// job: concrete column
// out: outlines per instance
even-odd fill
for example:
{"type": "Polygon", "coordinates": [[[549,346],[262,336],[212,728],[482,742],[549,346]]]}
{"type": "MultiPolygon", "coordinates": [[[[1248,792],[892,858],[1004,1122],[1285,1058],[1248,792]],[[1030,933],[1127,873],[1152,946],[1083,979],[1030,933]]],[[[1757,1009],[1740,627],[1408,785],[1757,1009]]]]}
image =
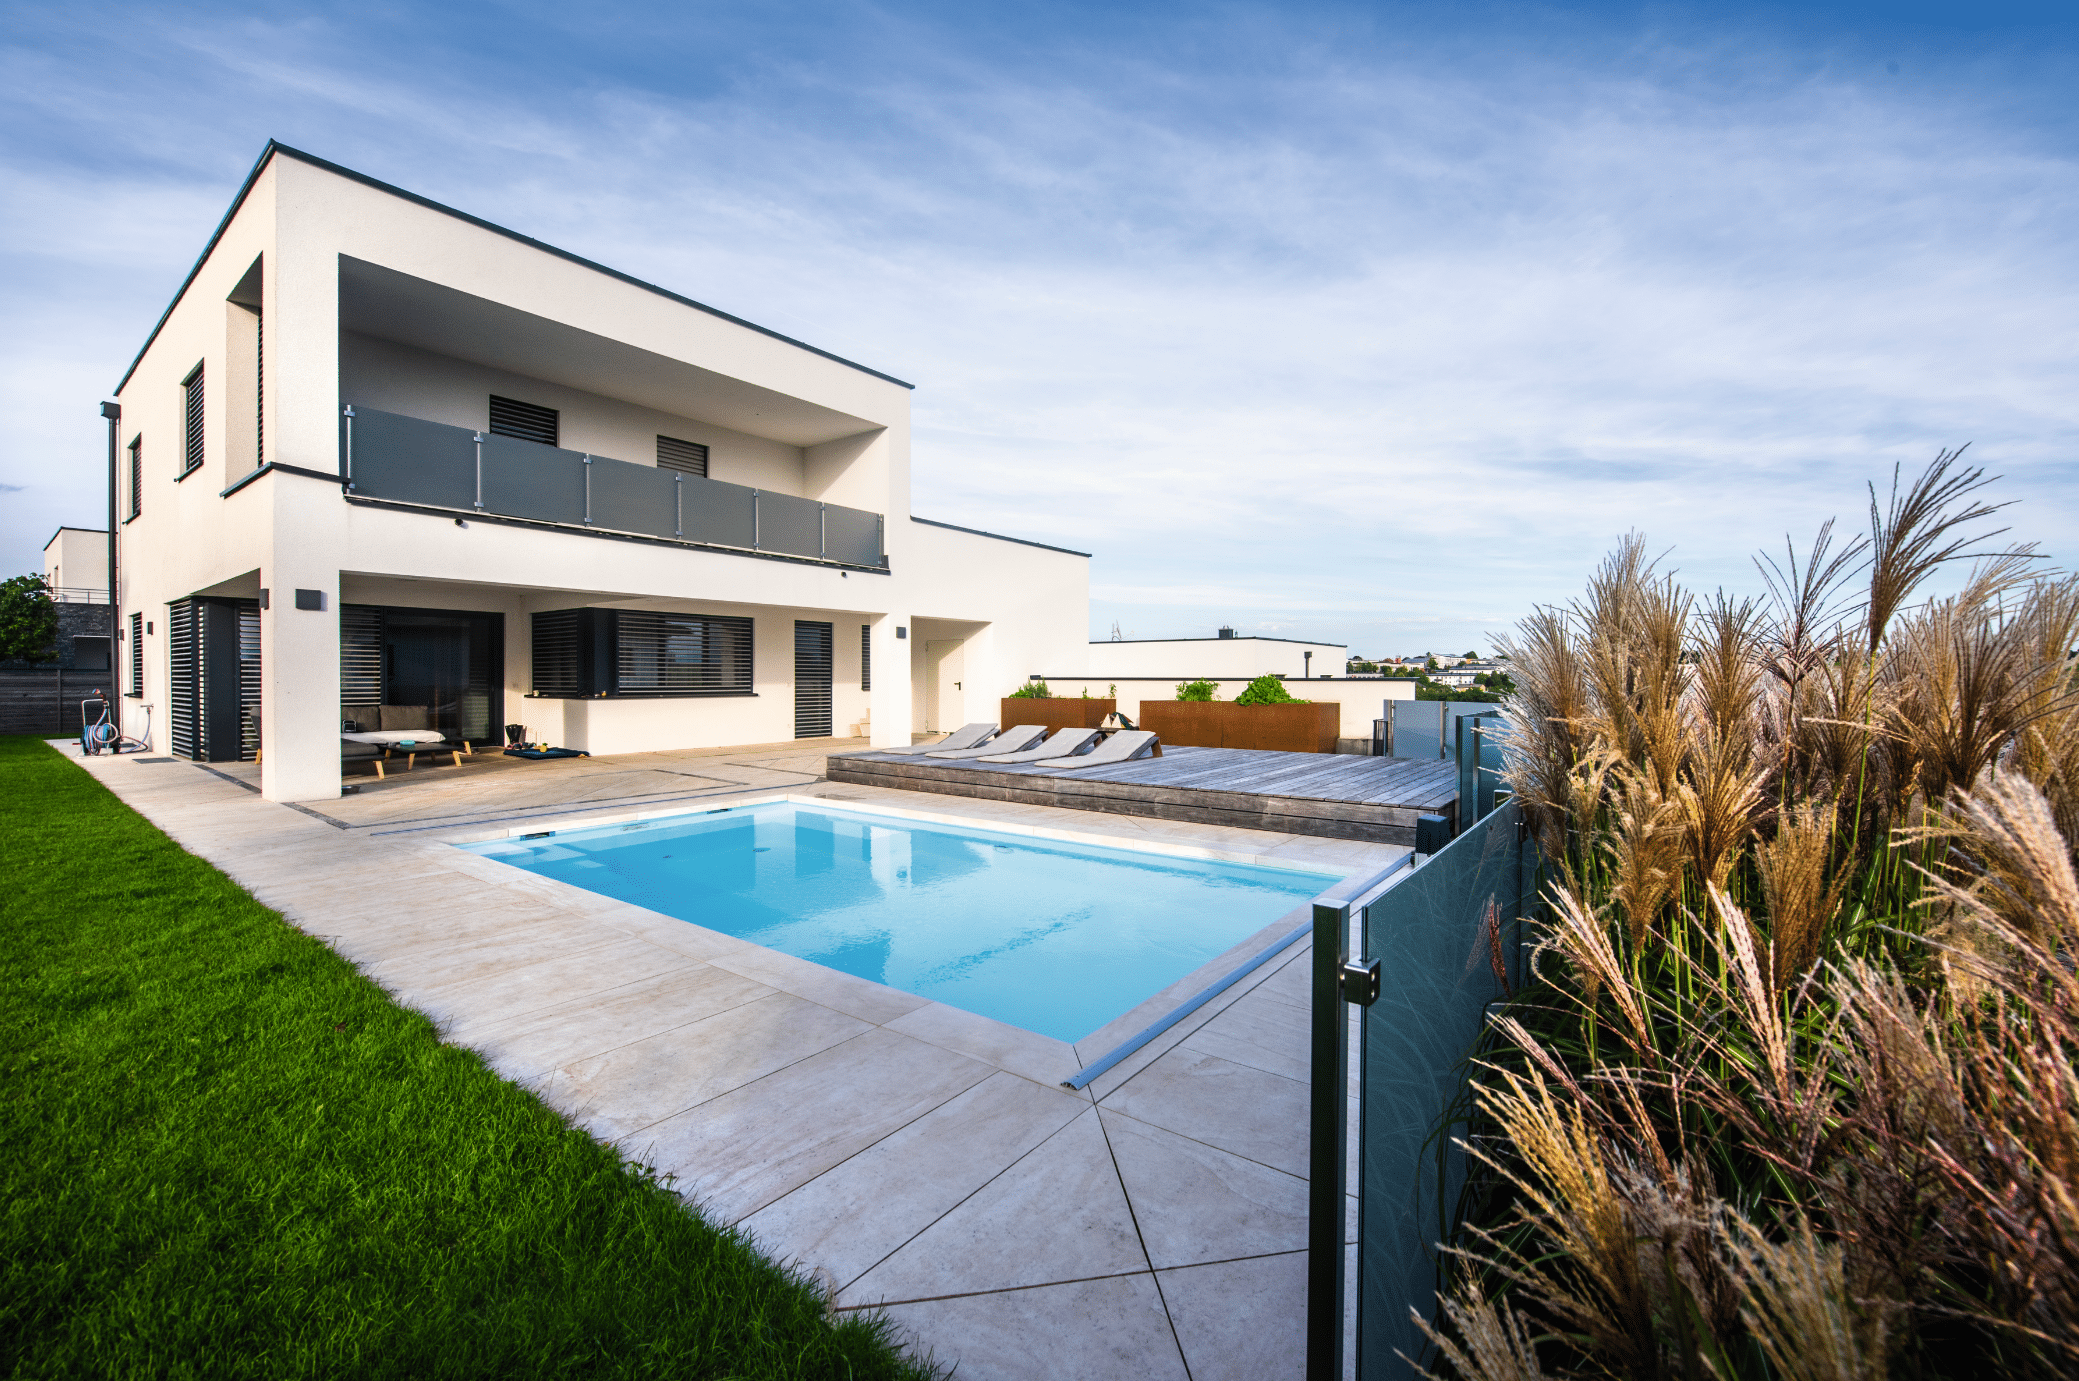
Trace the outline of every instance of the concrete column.
{"type": "Polygon", "coordinates": [[[909,615],[892,613],[879,616],[872,624],[872,634],[871,745],[876,748],[906,747],[911,744],[914,730],[912,694],[911,657],[914,635],[909,615]],[[898,638],[897,629],[906,630],[907,636],[898,638]]]}

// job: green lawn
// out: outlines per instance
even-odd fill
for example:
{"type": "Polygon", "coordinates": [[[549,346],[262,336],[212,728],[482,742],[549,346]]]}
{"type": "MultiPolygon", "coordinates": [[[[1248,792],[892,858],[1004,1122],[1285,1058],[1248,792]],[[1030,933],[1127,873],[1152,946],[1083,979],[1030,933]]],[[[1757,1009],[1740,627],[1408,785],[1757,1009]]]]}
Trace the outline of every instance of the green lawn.
{"type": "Polygon", "coordinates": [[[459,1376],[914,1377],[869,1319],[828,1323],[819,1296],[685,1209],[678,1200],[401,1008],[318,941],[303,936],[34,738],[0,738],[0,1252],[0,1373],[9,1376],[459,1376]]]}

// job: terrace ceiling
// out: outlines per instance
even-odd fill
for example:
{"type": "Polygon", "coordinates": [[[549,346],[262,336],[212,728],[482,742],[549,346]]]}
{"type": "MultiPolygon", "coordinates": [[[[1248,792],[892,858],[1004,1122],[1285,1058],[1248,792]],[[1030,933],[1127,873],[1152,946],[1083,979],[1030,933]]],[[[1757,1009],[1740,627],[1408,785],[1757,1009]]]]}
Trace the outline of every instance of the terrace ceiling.
{"type": "Polygon", "coordinates": [[[809,446],[879,428],[880,424],[343,254],[339,260],[340,329],[564,385],[798,446],[809,446]]]}

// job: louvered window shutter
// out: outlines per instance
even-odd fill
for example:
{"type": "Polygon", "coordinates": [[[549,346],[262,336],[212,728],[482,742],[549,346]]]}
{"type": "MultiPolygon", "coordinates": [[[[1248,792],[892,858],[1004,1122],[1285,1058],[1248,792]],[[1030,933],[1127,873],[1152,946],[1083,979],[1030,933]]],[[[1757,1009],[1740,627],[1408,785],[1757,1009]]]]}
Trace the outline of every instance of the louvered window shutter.
{"type": "Polygon", "coordinates": [[[559,446],[559,415],[558,410],[494,395],[489,398],[490,433],[552,446],[559,446]]]}

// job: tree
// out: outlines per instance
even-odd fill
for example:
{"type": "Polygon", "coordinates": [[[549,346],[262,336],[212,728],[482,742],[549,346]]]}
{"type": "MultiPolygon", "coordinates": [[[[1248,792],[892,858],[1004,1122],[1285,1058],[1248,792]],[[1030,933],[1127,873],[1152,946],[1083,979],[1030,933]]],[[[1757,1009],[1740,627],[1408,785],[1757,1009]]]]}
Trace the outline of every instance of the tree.
{"type": "Polygon", "coordinates": [[[23,575],[0,582],[0,660],[25,660],[33,663],[56,661],[57,612],[44,577],[40,575],[23,575]]]}
{"type": "Polygon", "coordinates": [[[1479,653],[1473,650],[1470,650],[1463,655],[1466,661],[1478,660],[1479,653]]]}

